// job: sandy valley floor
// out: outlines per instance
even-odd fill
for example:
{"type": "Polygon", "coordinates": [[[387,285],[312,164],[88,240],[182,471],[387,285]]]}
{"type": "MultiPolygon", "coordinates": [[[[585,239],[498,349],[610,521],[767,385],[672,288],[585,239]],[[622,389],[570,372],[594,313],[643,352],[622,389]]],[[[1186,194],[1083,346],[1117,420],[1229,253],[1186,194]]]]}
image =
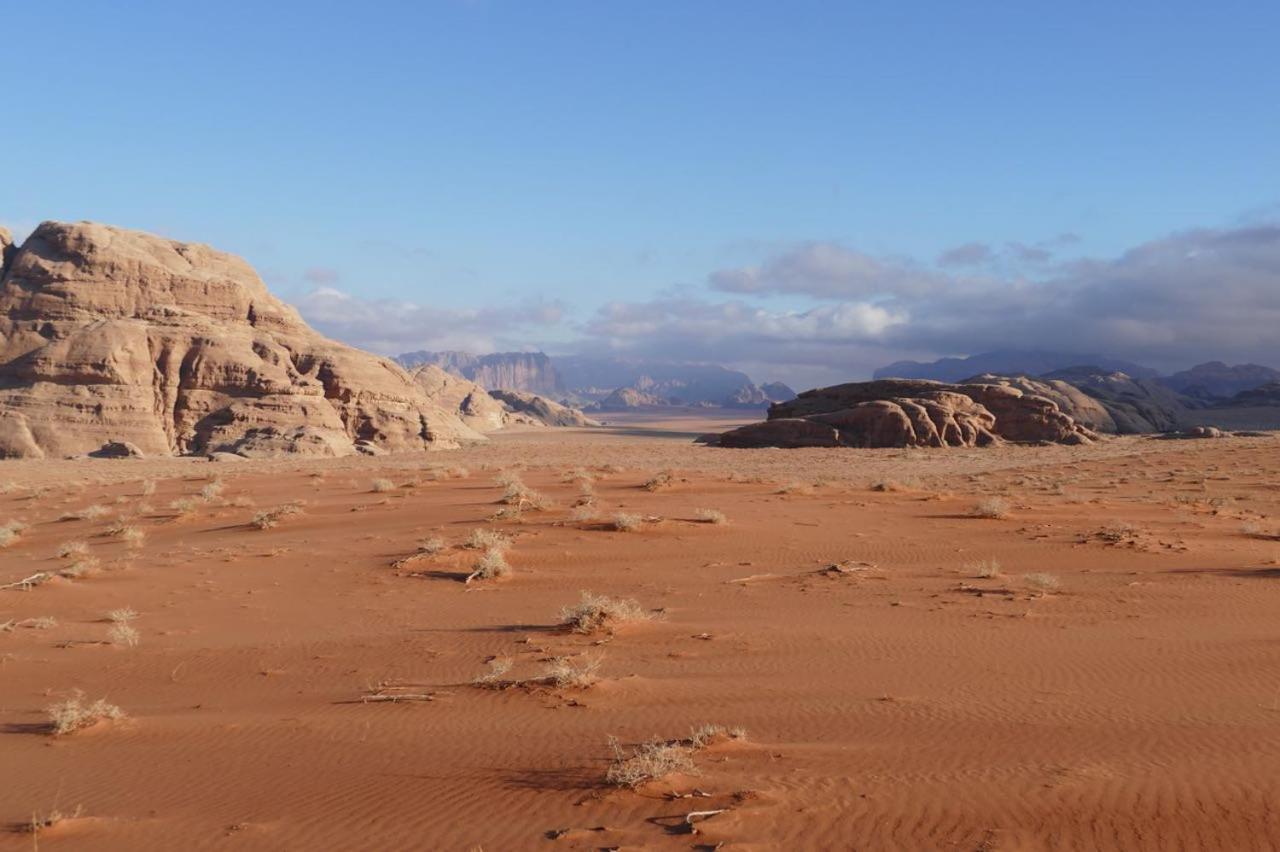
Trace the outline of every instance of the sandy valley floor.
{"type": "Polygon", "coordinates": [[[0,585],[34,577],[32,587],[0,590],[0,849],[806,849],[1272,849],[1280,847],[1280,438],[1168,441],[1117,438],[1100,446],[928,451],[729,451],[691,445],[690,436],[728,423],[697,414],[680,419],[629,418],[604,431],[548,430],[501,434],[483,448],[410,457],[223,463],[193,460],[0,463],[0,521],[27,525],[0,554],[0,585]],[[735,730],[690,753],[695,768],[630,789],[605,784],[614,736],[625,753],[651,739],[679,741],[703,723],[735,730]],[[561,628],[558,613],[584,591],[635,600],[648,618],[594,635],[561,628]],[[56,737],[45,709],[79,691],[126,714],[56,737]],[[463,583],[482,552],[463,546],[475,528],[505,533],[510,577],[463,583]],[[514,471],[554,506],[500,521],[501,473],[514,471]],[[559,688],[541,679],[550,659],[599,668],[594,686],[559,688]],[[570,520],[584,487],[578,468],[589,473],[598,519],[570,520]],[[301,510],[259,530],[253,516],[295,500],[301,510]],[[512,664],[494,685],[474,685],[493,659],[512,664]],[[618,512],[641,516],[635,531],[611,529],[618,512]],[[664,469],[674,473],[665,488],[641,487],[664,469]],[[704,508],[724,513],[725,524],[698,519],[704,508]],[[437,537],[438,554],[417,551],[437,537]]]}

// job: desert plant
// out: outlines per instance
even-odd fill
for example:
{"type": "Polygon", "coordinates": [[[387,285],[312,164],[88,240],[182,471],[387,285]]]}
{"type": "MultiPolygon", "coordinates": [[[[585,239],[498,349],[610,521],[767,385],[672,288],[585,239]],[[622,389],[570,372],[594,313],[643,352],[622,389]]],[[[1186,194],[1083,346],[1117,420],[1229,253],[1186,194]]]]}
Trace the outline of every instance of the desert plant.
{"type": "Polygon", "coordinates": [[[603,632],[611,633],[621,624],[645,620],[649,618],[636,601],[629,599],[612,598],[583,591],[579,603],[562,608],[559,614],[560,623],[579,633],[588,634],[603,632]]]}
{"type": "Polygon", "coordinates": [[[587,657],[577,659],[565,657],[553,657],[547,664],[542,676],[543,681],[557,688],[564,689],[586,689],[596,683],[601,662],[599,658],[587,657]]]}
{"type": "Polygon", "coordinates": [[[108,639],[111,644],[128,647],[136,647],[140,642],[140,632],[127,622],[115,622],[108,630],[108,639]]]}
{"type": "Polygon", "coordinates": [[[444,539],[437,537],[432,537],[418,542],[418,552],[425,555],[435,555],[446,550],[448,546],[444,539]]]}
{"type": "Polygon", "coordinates": [[[126,526],[120,531],[119,535],[123,542],[130,548],[137,548],[142,546],[145,540],[145,532],[140,528],[133,526],[126,526]]]}
{"type": "Polygon", "coordinates": [[[124,623],[128,623],[134,620],[138,617],[138,613],[130,607],[124,607],[111,610],[106,613],[106,617],[110,622],[119,624],[124,623]]]}
{"type": "Polygon", "coordinates": [[[61,544],[58,549],[58,556],[64,559],[87,556],[89,553],[89,546],[86,542],[80,541],[69,541],[61,544]]]}
{"type": "Polygon", "coordinates": [[[392,480],[384,478],[377,478],[372,481],[371,490],[375,493],[385,493],[395,490],[395,485],[392,480]]]}
{"type": "Polygon", "coordinates": [[[472,681],[473,685],[483,688],[502,688],[511,684],[505,677],[513,665],[513,661],[507,657],[494,657],[487,662],[488,669],[472,681]]]}
{"type": "Polygon", "coordinates": [[[250,522],[253,527],[262,530],[273,528],[279,524],[282,519],[302,513],[303,509],[299,502],[291,502],[270,509],[257,512],[253,517],[250,522]]]}
{"type": "Polygon", "coordinates": [[[50,720],[51,733],[55,736],[65,735],[91,726],[101,721],[119,719],[125,715],[118,706],[109,703],[104,699],[98,699],[90,704],[86,702],[82,691],[76,689],[69,698],[45,708],[50,720]]]}
{"type": "Polygon", "coordinates": [[[464,542],[464,546],[470,549],[485,550],[494,548],[502,550],[510,548],[511,538],[495,530],[475,528],[464,542]]]}
{"type": "Polygon", "coordinates": [[[612,526],[616,531],[627,532],[638,530],[643,525],[643,518],[639,515],[627,513],[618,513],[613,517],[612,526]]]}
{"type": "Polygon", "coordinates": [[[983,579],[991,579],[1001,576],[1001,566],[995,559],[983,560],[966,566],[966,570],[973,574],[975,577],[983,579]]]}
{"type": "Polygon", "coordinates": [[[715,509],[704,508],[696,510],[695,516],[699,521],[715,525],[722,525],[728,522],[726,515],[722,512],[715,509]]]}
{"type": "Polygon", "coordinates": [[[77,579],[85,576],[96,570],[99,566],[98,560],[91,556],[81,556],[72,560],[64,567],[56,572],[60,576],[69,579],[77,579]]]}
{"type": "Polygon", "coordinates": [[[1031,573],[1024,576],[1023,579],[1027,586],[1038,592],[1043,596],[1054,592],[1058,590],[1060,586],[1060,581],[1055,575],[1047,573],[1031,573]]]}
{"type": "Polygon", "coordinates": [[[93,504],[82,509],[64,513],[58,519],[62,521],[79,520],[95,520],[109,513],[109,508],[100,504],[93,504]]]}
{"type": "Polygon", "coordinates": [[[0,528],[0,549],[8,547],[15,543],[20,537],[26,526],[20,522],[12,520],[0,528]]]}
{"type": "Polygon", "coordinates": [[[991,497],[979,501],[970,511],[970,517],[990,519],[1003,519],[1008,517],[1011,511],[1008,501],[998,497],[991,497]]]}
{"type": "Polygon", "coordinates": [[[594,505],[588,503],[576,506],[570,511],[569,518],[570,521],[576,523],[586,522],[594,520],[600,515],[594,505]]]}
{"type": "Polygon", "coordinates": [[[739,728],[729,729],[716,725],[704,725],[692,730],[689,739],[664,741],[655,738],[637,747],[629,754],[624,751],[615,737],[609,737],[609,744],[613,754],[613,760],[606,774],[606,781],[619,787],[637,788],[650,781],[659,780],[677,772],[693,774],[697,771],[693,756],[712,742],[721,738],[746,739],[746,732],[739,728]]]}
{"type": "Polygon", "coordinates": [[[201,502],[198,498],[192,497],[186,497],[173,500],[168,507],[175,512],[175,518],[181,519],[189,516],[194,513],[201,502]]]}
{"type": "Polygon", "coordinates": [[[642,488],[651,492],[655,492],[670,487],[674,482],[674,474],[668,470],[664,470],[659,472],[642,484],[642,488]]]}
{"type": "Polygon", "coordinates": [[[473,566],[473,570],[466,578],[467,583],[477,580],[484,580],[495,579],[508,576],[512,573],[512,568],[506,560],[502,548],[492,547],[485,551],[473,566]]]}
{"type": "Polygon", "coordinates": [[[221,497],[225,486],[223,482],[218,479],[214,479],[203,486],[200,492],[200,498],[206,502],[211,502],[221,497]]]}
{"type": "Polygon", "coordinates": [[[813,487],[809,484],[793,481],[780,486],[777,490],[776,494],[809,494],[813,493],[813,487]]]}

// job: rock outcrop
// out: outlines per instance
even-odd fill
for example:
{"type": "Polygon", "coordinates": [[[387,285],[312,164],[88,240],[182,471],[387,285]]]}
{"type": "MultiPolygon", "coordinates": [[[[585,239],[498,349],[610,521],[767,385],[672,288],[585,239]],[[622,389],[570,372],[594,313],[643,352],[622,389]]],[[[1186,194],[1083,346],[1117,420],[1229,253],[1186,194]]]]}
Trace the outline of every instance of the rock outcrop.
{"type": "Polygon", "coordinates": [[[328,340],[307,326],[292,308],[275,299],[245,261],[210,248],[100,224],[45,222],[15,251],[8,251],[0,279],[0,457],[64,457],[95,452],[114,442],[128,443],[147,456],[225,452],[247,455],[309,454],[340,455],[358,450],[401,451],[454,447],[483,437],[436,404],[395,363],[328,340]]]}
{"type": "Polygon", "coordinates": [[[1003,442],[1083,444],[1098,438],[1097,433],[1078,423],[1049,399],[1025,392],[1007,383],[950,384],[921,380],[884,380],[841,385],[806,391],[790,402],[771,405],[768,420],[720,434],[718,444],[724,447],[765,447],[840,446],[869,448],[886,447],[981,447],[1003,442]]]}
{"type": "Polygon", "coordinates": [[[489,432],[516,425],[539,426],[572,426],[587,427],[600,425],[581,412],[535,394],[506,390],[487,390],[479,385],[434,365],[428,364],[413,369],[410,376],[429,398],[442,407],[456,414],[469,427],[479,432],[489,432]]]}
{"type": "Polygon", "coordinates": [[[669,399],[635,388],[627,387],[616,389],[601,400],[586,406],[586,410],[593,411],[624,411],[633,409],[666,406],[673,404],[669,399]]]}
{"type": "Polygon", "coordinates": [[[1105,405],[1070,383],[1059,379],[1036,379],[1023,376],[1006,376],[985,374],[965,379],[961,384],[997,384],[1018,389],[1028,395],[1039,396],[1053,401],[1061,411],[1080,424],[1095,431],[1114,434],[1118,431],[1116,421],[1105,405]]]}
{"type": "Polygon", "coordinates": [[[1043,381],[1062,380],[1092,397],[1104,406],[1115,424],[1114,433],[1119,434],[1138,434],[1177,430],[1188,423],[1188,402],[1155,379],[1135,378],[1123,372],[1111,372],[1091,367],[1079,367],[1053,372],[1039,378],[1043,381]]]}
{"type": "Polygon", "coordinates": [[[556,427],[595,427],[601,425],[598,421],[590,418],[580,410],[563,405],[538,395],[519,391],[497,389],[489,391],[490,396],[504,405],[513,422],[526,422],[532,425],[542,425],[556,427]]]}

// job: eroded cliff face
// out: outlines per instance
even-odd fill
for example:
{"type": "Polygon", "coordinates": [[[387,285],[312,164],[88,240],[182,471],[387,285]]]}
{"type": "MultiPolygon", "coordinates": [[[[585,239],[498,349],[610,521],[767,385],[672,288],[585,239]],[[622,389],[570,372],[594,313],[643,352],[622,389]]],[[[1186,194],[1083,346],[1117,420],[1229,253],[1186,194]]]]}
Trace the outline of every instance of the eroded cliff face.
{"type": "Polygon", "coordinates": [[[359,450],[398,451],[453,447],[482,437],[436,404],[394,363],[329,340],[308,327],[293,309],[272,296],[247,262],[211,248],[99,224],[45,222],[7,259],[0,282],[0,457],[59,457],[93,452],[111,441],[128,441],[147,454],[166,455],[223,451],[247,455],[308,454],[339,455],[359,450]]]}
{"type": "Polygon", "coordinates": [[[515,352],[493,353],[479,356],[457,351],[433,352],[421,351],[399,355],[396,360],[408,369],[426,365],[432,365],[473,382],[488,390],[513,390],[555,397],[563,396],[566,391],[560,376],[549,357],[541,352],[515,352]]]}

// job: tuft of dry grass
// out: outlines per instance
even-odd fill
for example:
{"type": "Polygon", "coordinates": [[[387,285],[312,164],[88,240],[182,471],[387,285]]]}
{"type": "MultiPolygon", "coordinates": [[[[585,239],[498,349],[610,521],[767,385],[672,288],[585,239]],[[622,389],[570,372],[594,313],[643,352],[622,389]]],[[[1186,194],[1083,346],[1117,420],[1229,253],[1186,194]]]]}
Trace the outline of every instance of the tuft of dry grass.
{"type": "Polygon", "coordinates": [[[284,518],[303,513],[302,505],[299,501],[279,505],[271,509],[259,511],[253,517],[250,522],[253,527],[263,530],[276,527],[284,518]]]}
{"type": "Polygon", "coordinates": [[[69,579],[78,579],[88,575],[98,569],[99,563],[97,559],[91,556],[82,556],[72,560],[69,564],[57,572],[59,576],[69,579]]]}
{"type": "Polygon", "coordinates": [[[114,645],[132,648],[140,644],[140,632],[127,622],[115,622],[108,630],[107,636],[110,643],[114,645]]]}
{"type": "Polygon", "coordinates": [[[655,738],[638,746],[629,754],[624,751],[616,738],[610,736],[609,744],[613,754],[613,760],[606,774],[606,781],[616,786],[635,789],[651,781],[660,780],[674,773],[695,774],[697,770],[693,757],[696,753],[718,739],[725,738],[744,740],[747,734],[741,729],[729,729],[716,725],[704,725],[691,731],[690,737],[682,740],[663,741],[655,738]]]}
{"type": "Polygon", "coordinates": [[[95,520],[108,514],[110,510],[106,506],[99,504],[93,504],[82,509],[64,513],[59,518],[60,521],[82,520],[95,520]]]}
{"type": "Polygon", "coordinates": [[[507,680],[506,676],[513,667],[513,661],[508,657],[496,657],[488,661],[488,669],[472,681],[472,685],[483,688],[494,689],[504,688],[511,685],[511,681],[507,680]]]}
{"type": "Polygon", "coordinates": [[[418,552],[425,555],[436,555],[446,550],[448,546],[444,539],[439,537],[432,537],[418,542],[418,552]]]}
{"type": "Polygon", "coordinates": [[[89,546],[86,542],[80,541],[70,541],[60,544],[57,553],[60,558],[66,559],[74,557],[83,557],[89,555],[89,546]]]}
{"type": "Polygon", "coordinates": [[[173,500],[168,507],[175,512],[175,519],[184,519],[194,513],[201,503],[200,499],[193,497],[186,497],[173,500]]]}
{"type": "Polygon", "coordinates": [[[20,830],[33,835],[33,841],[37,844],[36,848],[38,851],[38,837],[41,832],[55,827],[61,823],[67,821],[79,819],[83,812],[83,806],[78,806],[70,813],[65,813],[55,808],[45,814],[33,813],[30,822],[19,827],[20,830]]]}
{"type": "Polygon", "coordinates": [[[996,497],[982,499],[970,510],[969,515],[974,518],[995,519],[1003,519],[1009,517],[1012,508],[1006,499],[996,497]]]}
{"type": "Polygon", "coordinates": [[[974,576],[981,579],[991,579],[999,577],[1002,575],[1001,567],[998,561],[993,559],[979,561],[966,566],[966,570],[974,576]]]}
{"type": "Polygon", "coordinates": [[[599,513],[595,506],[589,503],[576,506],[570,511],[569,518],[569,522],[580,523],[587,522],[595,520],[599,517],[599,513]]]}
{"type": "Polygon", "coordinates": [[[99,722],[123,718],[125,714],[118,706],[109,703],[104,699],[98,699],[91,703],[85,702],[83,691],[75,690],[69,698],[45,708],[50,720],[50,733],[56,737],[72,733],[94,725],[99,722]]]}
{"type": "Polygon", "coordinates": [[[375,478],[371,484],[371,491],[375,493],[384,493],[393,491],[396,487],[392,480],[384,478],[375,478]]]}
{"type": "Polygon", "coordinates": [[[598,681],[598,671],[602,661],[597,657],[570,658],[566,657],[553,657],[547,664],[541,678],[545,683],[560,689],[588,689],[598,681]]]}
{"type": "Polygon", "coordinates": [[[611,598],[582,590],[580,601],[576,604],[562,608],[559,614],[560,623],[577,633],[590,634],[601,632],[613,633],[618,626],[628,623],[647,620],[651,617],[632,599],[611,598]]]}
{"type": "Polygon", "coordinates": [[[643,523],[643,519],[640,515],[619,512],[615,515],[612,522],[612,526],[614,530],[622,532],[631,532],[640,529],[643,523]]]}
{"type": "Polygon", "coordinates": [[[153,480],[145,480],[141,483],[140,492],[141,496],[148,497],[154,495],[157,489],[157,483],[153,480]]]}
{"type": "Polygon", "coordinates": [[[674,484],[674,475],[672,471],[665,470],[659,472],[643,483],[641,487],[646,491],[654,492],[668,488],[674,484]]]}
{"type": "Polygon", "coordinates": [[[514,571],[506,560],[503,549],[491,547],[474,563],[472,572],[467,576],[465,582],[469,583],[476,580],[486,580],[502,578],[511,575],[514,571]]]}
{"type": "Polygon", "coordinates": [[[792,494],[800,494],[805,495],[812,494],[814,490],[811,485],[797,481],[793,481],[780,486],[775,493],[783,495],[792,494]]]}
{"type": "Polygon", "coordinates": [[[498,531],[480,528],[475,528],[464,542],[464,547],[477,550],[487,550],[492,549],[505,550],[510,548],[512,543],[510,537],[498,531]]]}
{"type": "Polygon", "coordinates": [[[6,548],[17,542],[26,527],[26,525],[18,521],[12,520],[0,528],[0,549],[6,548]]]}
{"type": "Polygon", "coordinates": [[[221,497],[225,487],[223,482],[218,479],[214,479],[203,486],[200,492],[200,498],[206,502],[213,502],[221,497]]]}
{"type": "Polygon", "coordinates": [[[727,516],[719,510],[707,508],[697,509],[694,516],[701,522],[716,525],[728,524],[727,516]]]}
{"type": "Polygon", "coordinates": [[[1024,575],[1023,579],[1025,584],[1032,589],[1038,592],[1043,596],[1057,591],[1060,587],[1060,581],[1055,575],[1047,573],[1031,573],[1024,575]]]}

